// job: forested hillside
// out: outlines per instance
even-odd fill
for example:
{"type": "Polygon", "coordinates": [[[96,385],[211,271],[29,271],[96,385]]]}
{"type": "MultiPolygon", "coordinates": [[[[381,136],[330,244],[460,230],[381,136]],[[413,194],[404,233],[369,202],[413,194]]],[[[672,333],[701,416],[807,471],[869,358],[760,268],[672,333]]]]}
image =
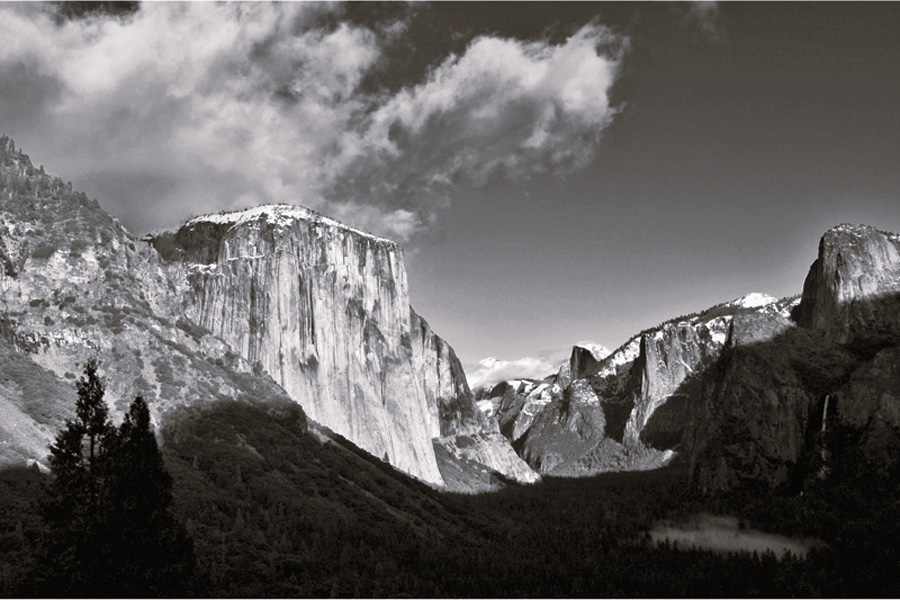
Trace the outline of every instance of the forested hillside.
{"type": "MultiPolygon", "coordinates": [[[[204,596],[548,597],[793,596],[882,596],[900,593],[894,574],[900,536],[896,519],[899,476],[857,471],[852,451],[832,465],[832,477],[810,483],[802,495],[785,489],[753,488],[702,497],[685,485],[687,472],[677,467],[652,472],[612,474],[583,479],[549,479],[532,486],[511,486],[495,493],[471,496],[441,493],[402,474],[326,430],[310,436],[302,412],[288,405],[252,405],[227,402],[189,411],[164,432],[163,454],[173,479],[174,511],[190,533],[197,559],[197,586],[184,591],[204,596]],[[647,531],[661,518],[678,519],[699,512],[736,515],[749,527],[822,540],[804,559],[763,554],[723,555],[650,543],[647,531]]],[[[0,550],[3,556],[0,595],[28,596],[42,541],[47,533],[36,510],[50,478],[28,469],[6,470],[0,478],[0,550]]],[[[852,432],[844,431],[845,443],[852,447],[852,432]]]]}

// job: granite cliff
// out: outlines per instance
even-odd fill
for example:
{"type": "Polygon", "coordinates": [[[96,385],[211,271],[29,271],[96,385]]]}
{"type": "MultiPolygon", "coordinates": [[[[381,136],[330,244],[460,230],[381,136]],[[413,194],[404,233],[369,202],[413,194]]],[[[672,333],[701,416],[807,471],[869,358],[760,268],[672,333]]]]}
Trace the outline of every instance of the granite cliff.
{"type": "MultiPolygon", "coordinates": [[[[402,470],[436,484],[444,483],[432,441],[449,447],[454,436],[483,431],[486,424],[473,399],[455,353],[410,306],[402,248],[391,241],[367,234],[298,206],[276,205],[193,219],[174,232],[155,236],[152,241],[169,263],[169,268],[183,293],[183,313],[224,340],[245,359],[269,375],[303,406],[310,418],[330,428],[402,470]]],[[[493,464],[488,451],[482,458],[484,468],[508,471],[506,463],[493,464]]],[[[496,444],[500,439],[479,437],[479,446],[496,444]]]]}
{"type": "Polygon", "coordinates": [[[297,206],[263,206],[245,211],[195,218],[170,236],[156,238],[156,246],[171,262],[177,280],[183,283],[184,313],[223,340],[249,362],[270,375],[310,416],[377,456],[384,457],[400,469],[433,483],[442,483],[430,440],[440,434],[438,410],[442,392],[455,394],[463,383],[453,381],[450,357],[417,317],[414,329],[401,248],[393,242],[360,232],[297,206]],[[414,362],[414,336],[419,360],[414,362]],[[433,372],[425,373],[426,362],[433,372]]]}
{"type": "Polygon", "coordinates": [[[751,484],[802,486],[806,478],[827,476],[832,452],[859,452],[859,460],[874,469],[893,469],[900,461],[900,378],[896,369],[900,358],[900,259],[900,237],[868,226],[840,225],[825,233],[803,288],[802,300],[792,313],[799,327],[787,322],[760,336],[758,323],[748,322],[715,366],[692,384],[692,403],[685,407],[693,422],[685,441],[685,453],[691,464],[692,479],[701,489],[712,490],[751,484]]]}
{"type": "Polygon", "coordinates": [[[820,241],[818,257],[812,265],[803,288],[803,298],[797,314],[798,322],[805,327],[824,330],[836,339],[846,342],[854,336],[883,334],[892,335],[900,334],[900,303],[896,302],[900,284],[900,235],[880,231],[871,226],[842,224],[826,232],[820,241]]]}
{"type": "Polygon", "coordinates": [[[268,376],[253,373],[252,365],[233,352],[228,345],[181,313],[176,289],[154,248],[128,234],[124,227],[70,184],[43,172],[6,137],[0,138],[0,258],[5,266],[0,273],[0,415],[0,463],[45,462],[49,443],[74,409],[74,383],[86,358],[99,357],[107,382],[107,400],[113,420],[120,420],[129,403],[140,393],[149,404],[155,425],[159,426],[174,408],[223,400],[289,404],[290,399],[268,376]]]}
{"type": "Polygon", "coordinates": [[[742,343],[771,336],[788,322],[788,314],[796,299],[779,300],[762,294],[749,294],[734,301],[717,305],[700,313],[677,318],[636,335],[609,355],[598,359],[582,348],[574,347],[569,364],[542,381],[516,381],[498,385],[487,396],[491,403],[482,400],[482,406],[496,414],[501,429],[524,459],[537,471],[554,475],[581,476],[600,472],[650,469],[667,464],[680,452],[683,433],[691,425],[691,415],[685,408],[684,383],[714,364],[732,338],[742,343]],[[665,406],[662,416],[653,417],[665,406]]]}
{"type": "MultiPolygon", "coordinates": [[[[54,433],[71,414],[74,382],[88,356],[100,357],[107,375],[111,416],[118,420],[134,395],[143,394],[158,426],[176,409],[227,400],[301,405],[311,418],[400,469],[436,485],[444,484],[434,451],[435,444],[452,448],[455,436],[478,433],[479,469],[509,475],[514,454],[505,438],[489,435],[490,427],[477,409],[454,351],[410,308],[402,249],[395,243],[365,233],[297,206],[270,206],[192,219],[178,230],[138,239],[70,184],[47,175],[5,137],[0,140],[0,363],[1,462],[43,462],[54,433]]],[[[534,475],[524,466],[523,477],[534,475]]]]}

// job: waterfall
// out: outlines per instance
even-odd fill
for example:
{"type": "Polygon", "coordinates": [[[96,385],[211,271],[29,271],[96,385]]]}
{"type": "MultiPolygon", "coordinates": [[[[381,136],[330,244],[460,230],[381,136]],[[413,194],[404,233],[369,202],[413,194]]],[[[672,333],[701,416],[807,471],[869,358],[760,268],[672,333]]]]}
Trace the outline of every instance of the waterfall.
{"type": "Polygon", "coordinates": [[[821,451],[822,465],[818,475],[819,479],[824,479],[828,474],[827,460],[828,456],[827,448],[825,443],[824,434],[826,431],[827,415],[830,398],[830,395],[826,395],[823,405],[821,433],[821,451]]]}

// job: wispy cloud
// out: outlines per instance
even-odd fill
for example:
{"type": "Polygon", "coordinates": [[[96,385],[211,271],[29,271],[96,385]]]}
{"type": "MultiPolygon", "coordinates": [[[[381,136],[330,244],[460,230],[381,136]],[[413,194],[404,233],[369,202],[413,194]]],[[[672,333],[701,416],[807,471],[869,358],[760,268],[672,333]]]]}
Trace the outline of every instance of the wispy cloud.
{"type": "Polygon", "coordinates": [[[384,68],[384,45],[403,35],[403,21],[362,27],[341,21],[341,5],[294,3],[146,3],[125,18],[98,13],[65,20],[49,5],[0,5],[0,104],[8,133],[16,133],[28,152],[27,139],[52,139],[38,159],[59,175],[95,189],[100,201],[137,229],[173,225],[188,215],[271,202],[299,203],[402,242],[429,224],[457,185],[481,186],[491,175],[520,178],[543,172],[561,173],[582,167],[593,157],[602,132],[616,114],[607,97],[621,61],[623,41],[599,25],[588,24],[561,44],[478,37],[459,56],[449,56],[420,82],[413,82],[393,95],[361,92],[361,82],[375,67],[384,68]]]}
{"type": "MultiPolygon", "coordinates": [[[[537,352],[530,356],[512,360],[499,360],[493,357],[483,359],[477,363],[464,365],[470,387],[474,389],[480,387],[489,388],[500,382],[515,379],[541,379],[549,375],[556,374],[561,366],[568,363],[572,353],[572,346],[561,346],[537,352]]],[[[598,360],[608,355],[610,351],[602,345],[590,340],[582,340],[573,345],[591,350],[598,360]]]]}
{"type": "Polygon", "coordinates": [[[718,21],[719,11],[717,2],[710,0],[702,0],[688,3],[688,19],[696,24],[709,39],[714,41],[719,38],[719,26],[718,21]]]}

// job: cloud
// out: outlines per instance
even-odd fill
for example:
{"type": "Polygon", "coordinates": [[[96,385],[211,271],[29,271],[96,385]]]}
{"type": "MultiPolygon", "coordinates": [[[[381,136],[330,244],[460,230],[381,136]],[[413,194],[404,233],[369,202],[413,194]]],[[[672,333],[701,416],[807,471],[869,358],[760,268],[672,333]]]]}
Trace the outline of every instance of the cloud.
{"type": "Polygon", "coordinates": [[[490,388],[500,382],[515,379],[541,379],[558,371],[561,365],[569,357],[560,355],[556,359],[545,357],[526,357],[515,360],[507,361],[490,358],[483,359],[476,365],[472,365],[465,369],[469,385],[473,389],[481,387],[490,388]]]}
{"type": "Polygon", "coordinates": [[[689,3],[687,18],[698,25],[703,33],[711,40],[715,41],[719,38],[718,23],[718,5],[717,1],[703,0],[689,3]]]}
{"type": "Polygon", "coordinates": [[[83,186],[136,231],[176,224],[190,215],[272,202],[300,203],[360,227],[404,241],[433,223],[453,191],[463,186],[481,186],[492,177],[525,178],[538,173],[564,173],[582,167],[593,157],[602,132],[616,114],[607,97],[618,70],[625,42],[597,24],[586,25],[561,44],[483,37],[473,40],[462,54],[448,57],[421,82],[413,82],[394,94],[362,91],[366,75],[386,68],[384,46],[402,38],[407,23],[400,21],[355,26],[341,20],[341,5],[297,3],[147,3],[121,17],[98,11],[65,18],[51,5],[0,5],[0,106],[8,133],[50,171],[83,186]]]}
{"type": "MultiPolygon", "coordinates": [[[[477,363],[464,365],[469,385],[473,389],[480,387],[490,388],[502,381],[517,379],[542,379],[549,375],[555,375],[563,364],[568,364],[574,346],[560,346],[536,352],[532,356],[524,357],[514,360],[501,360],[491,357],[483,359],[477,363]]],[[[573,345],[590,350],[598,361],[612,353],[608,348],[591,340],[582,340],[573,345]]]]}
{"type": "Polygon", "coordinates": [[[587,25],[560,45],[486,37],[475,38],[461,56],[451,56],[430,73],[426,82],[399,92],[375,110],[360,141],[363,150],[347,169],[353,174],[351,186],[363,181],[371,186],[367,193],[399,202],[438,197],[461,184],[481,186],[495,173],[510,180],[545,172],[564,173],[584,166],[594,155],[603,129],[610,123],[616,111],[609,104],[608,94],[616,76],[623,46],[621,41],[600,25],[587,25]]]}

